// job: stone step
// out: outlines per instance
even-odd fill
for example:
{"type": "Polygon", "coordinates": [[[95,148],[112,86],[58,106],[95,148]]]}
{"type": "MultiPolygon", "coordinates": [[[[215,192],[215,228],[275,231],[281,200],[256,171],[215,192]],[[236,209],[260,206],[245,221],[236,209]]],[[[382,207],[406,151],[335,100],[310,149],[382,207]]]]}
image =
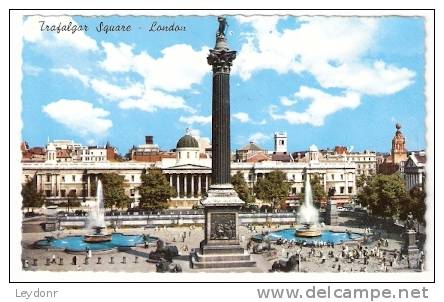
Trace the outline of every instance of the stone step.
{"type": "Polygon", "coordinates": [[[250,267],[254,267],[256,264],[256,262],[252,260],[227,261],[218,261],[198,262],[194,260],[193,261],[193,268],[199,269],[210,268],[229,268],[250,267]]]}
{"type": "Polygon", "coordinates": [[[206,245],[202,247],[202,253],[205,255],[209,255],[213,254],[217,255],[226,254],[243,254],[244,250],[241,246],[237,245],[216,245],[214,246],[206,245]]]}
{"type": "Polygon", "coordinates": [[[196,257],[198,262],[204,262],[225,261],[239,261],[250,260],[250,254],[246,252],[242,253],[244,254],[234,254],[214,255],[203,255],[199,253],[196,253],[196,257]]]}

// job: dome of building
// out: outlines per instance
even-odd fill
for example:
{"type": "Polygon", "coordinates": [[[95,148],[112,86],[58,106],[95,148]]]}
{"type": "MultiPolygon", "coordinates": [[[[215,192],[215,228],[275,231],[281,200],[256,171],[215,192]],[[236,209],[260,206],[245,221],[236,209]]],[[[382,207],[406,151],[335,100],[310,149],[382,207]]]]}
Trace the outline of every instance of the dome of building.
{"type": "Polygon", "coordinates": [[[312,152],[318,152],[318,150],[317,146],[313,144],[313,145],[310,146],[309,151],[312,152]]]}
{"type": "Polygon", "coordinates": [[[177,143],[176,147],[177,149],[182,148],[199,148],[199,145],[197,140],[189,134],[187,134],[182,137],[181,137],[177,143]]]}

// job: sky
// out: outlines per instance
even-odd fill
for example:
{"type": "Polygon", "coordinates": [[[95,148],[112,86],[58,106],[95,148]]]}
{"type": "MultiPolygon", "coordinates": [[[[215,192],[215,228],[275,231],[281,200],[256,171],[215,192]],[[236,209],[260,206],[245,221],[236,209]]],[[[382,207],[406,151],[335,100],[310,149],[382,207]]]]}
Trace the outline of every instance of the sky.
{"type": "MultiPolygon", "coordinates": [[[[358,17],[228,16],[227,38],[231,49],[238,52],[231,71],[231,144],[233,150],[253,141],[265,149],[273,150],[273,132],[287,131],[289,151],[307,150],[312,143],[323,149],[341,145],[357,151],[369,150],[389,152],[396,122],[401,124],[408,150],[425,150],[424,44],[424,20],[420,17],[358,17]]],[[[48,140],[70,139],[85,145],[103,145],[108,141],[124,155],[132,145],[144,144],[144,135],[153,135],[155,143],[165,150],[173,149],[188,127],[194,135],[206,139],[211,138],[211,67],[207,63],[208,50],[214,46],[218,24],[215,16],[148,17],[127,16],[99,17],[64,16],[54,17],[31,16],[24,18],[22,80],[22,138],[32,146],[44,146],[48,140]],[[97,28],[102,21],[104,25],[131,25],[131,31],[106,32],[97,28]],[[51,25],[70,24],[84,30],[51,32],[51,25]],[[149,31],[157,26],[177,26],[177,31],[149,31]]]]}

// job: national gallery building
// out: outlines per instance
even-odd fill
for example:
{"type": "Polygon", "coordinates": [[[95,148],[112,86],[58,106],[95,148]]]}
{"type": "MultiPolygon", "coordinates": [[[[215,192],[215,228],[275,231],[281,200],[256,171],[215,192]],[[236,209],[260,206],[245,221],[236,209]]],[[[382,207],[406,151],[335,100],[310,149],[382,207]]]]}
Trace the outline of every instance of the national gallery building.
{"type": "MultiPolygon", "coordinates": [[[[170,208],[190,208],[195,205],[208,190],[211,183],[211,156],[203,157],[197,140],[189,134],[185,134],[177,143],[174,157],[163,158],[154,162],[130,161],[117,162],[111,161],[87,162],[65,161],[56,161],[53,154],[48,154],[45,162],[22,162],[22,184],[32,178],[38,190],[44,192],[47,200],[56,203],[66,201],[69,193],[74,190],[80,201],[88,203],[95,200],[94,187],[99,175],[103,173],[115,173],[124,176],[126,184],[125,191],[133,200],[133,205],[137,204],[139,197],[137,188],[141,183],[141,173],[151,168],[159,168],[177,193],[171,200],[170,208]]],[[[231,172],[234,176],[240,170],[251,189],[259,178],[264,177],[273,170],[279,170],[285,173],[287,179],[291,184],[291,190],[288,202],[294,204],[297,194],[303,192],[305,174],[317,174],[326,192],[333,187],[337,190],[333,198],[339,203],[348,203],[356,193],[356,163],[345,160],[325,160],[315,146],[311,146],[308,152],[306,161],[289,161],[267,160],[256,162],[231,162],[231,172]]]]}

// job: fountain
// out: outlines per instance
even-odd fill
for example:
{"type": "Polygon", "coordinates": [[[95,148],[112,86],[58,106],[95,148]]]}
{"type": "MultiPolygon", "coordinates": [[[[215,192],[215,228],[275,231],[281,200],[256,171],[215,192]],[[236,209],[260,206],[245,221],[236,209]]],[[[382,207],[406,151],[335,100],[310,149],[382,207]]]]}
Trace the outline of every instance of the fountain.
{"type": "Polygon", "coordinates": [[[305,175],[305,186],[304,203],[301,207],[299,213],[301,220],[302,224],[304,224],[304,227],[296,230],[296,235],[299,237],[317,237],[321,235],[321,231],[318,224],[319,220],[318,213],[317,209],[314,207],[311,186],[309,176],[306,172],[305,175]]]}
{"type": "Polygon", "coordinates": [[[318,210],[313,205],[312,191],[308,174],[306,172],[305,177],[305,190],[304,203],[300,206],[299,215],[303,227],[296,230],[292,228],[280,230],[263,235],[255,235],[251,238],[258,242],[268,242],[285,241],[292,242],[297,244],[314,246],[327,244],[339,244],[351,241],[360,241],[364,239],[363,235],[358,233],[353,233],[349,231],[343,232],[328,230],[321,231],[319,224],[319,217],[318,210]]]}
{"type": "Polygon", "coordinates": [[[71,253],[82,253],[89,249],[98,252],[121,248],[130,248],[138,246],[145,246],[149,243],[154,243],[158,241],[157,237],[146,235],[128,235],[120,233],[104,233],[105,226],[105,215],[103,199],[103,190],[101,181],[99,179],[97,186],[97,197],[96,202],[90,210],[85,226],[94,231],[90,234],[83,235],[70,235],[65,237],[57,238],[53,236],[45,236],[45,239],[36,241],[33,246],[37,248],[56,250],[62,250],[71,253]]]}
{"type": "Polygon", "coordinates": [[[96,202],[94,206],[89,213],[88,218],[86,225],[94,230],[94,234],[88,234],[84,236],[84,242],[95,243],[109,241],[112,239],[112,235],[104,233],[102,230],[106,228],[104,215],[105,216],[104,206],[103,199],[103,190],[100,178],[97,183],[97,195],[96,202]]]}

